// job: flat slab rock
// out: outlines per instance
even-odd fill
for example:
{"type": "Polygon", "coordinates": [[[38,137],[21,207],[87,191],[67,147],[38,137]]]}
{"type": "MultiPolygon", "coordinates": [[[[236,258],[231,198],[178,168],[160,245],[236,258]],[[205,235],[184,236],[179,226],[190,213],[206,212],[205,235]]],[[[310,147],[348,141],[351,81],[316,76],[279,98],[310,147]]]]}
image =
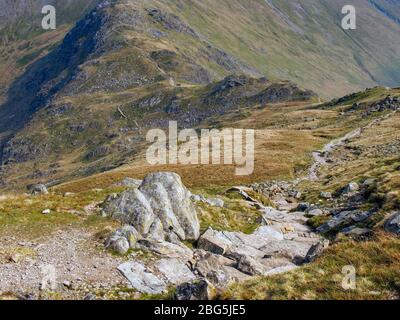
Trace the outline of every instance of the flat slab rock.
{"type": "Polygon", "coordinates": [[[157,277],[157,276],[147,269],[145,265],[138,262],[126,262],[118,267],[118,269],[128,280],[133,288],[137,290],[142,293],[149,294],[160,294],[166,292],[167,288],[167,284],[162,280],[157,277]]]}
{"type": "Polygon", "coordinates": [[[196,277],[191,271],[187,265],[176,259],[163,259],[158,261],[155,267],[167,280],[170,284],[178,285],[183,283],[192,281],[196,279],[196,277]]]}
{"type": "Polygon", "coordinates": [[[170,285],[177,285],[195,280],[196,276],[192,273],[187,265],[181,261],[176,259],[161,259],[153,265],[149,266],[137,261],[127,262],[119,266],[118,269],[127,279],[133,288],[142,293],[149,294],[158,294],[165,293],[170,285]]]}
{"type": "Polygon", "coordinates": [[[305,238],[300,241],[284,239],[284,235],[271,227],[263,227],[258,228],[255,233],[249,235],[238,232],[230,232],[216,231],[210,228],[200,237],[198,247],[203,250],[227,257],[237,261],[243,260],[243,257],[249,257],[248,261],[253,261],[252,271],[257,264],[258,274],[263,274],[284,272],[295,268],[293,261],[300,261],[305,258],[310,248],[319,241],[319,238],[305,238]]]}

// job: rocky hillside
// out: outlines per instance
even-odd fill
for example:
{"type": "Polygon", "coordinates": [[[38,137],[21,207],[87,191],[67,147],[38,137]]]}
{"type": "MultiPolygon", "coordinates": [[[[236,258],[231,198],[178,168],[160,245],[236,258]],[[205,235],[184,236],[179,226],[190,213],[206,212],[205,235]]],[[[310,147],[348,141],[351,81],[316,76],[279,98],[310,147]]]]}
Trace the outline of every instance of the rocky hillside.
{"type": "Polygon", "coordinates": [[[342,1],[236,0],[163,0],[53,1],[63,16],[56,31],[46,32],[38,29],[40,0],[0,1],[0,7],[7,16],[0,22],[0,299],[215,299],[399,299],[400,174],[400,88],[385,87],[399,83],[399,6],[394,0],[354,0],[358,14],[358,31],[343,31],[340,27],[342,1]],[[145,161],[146,133],[151,128],[167,129],[169,120],[177,120],[180,128],[249,128],[255,131],[255,159],[253,175],[238,177],[232,165],[150,165],[145,161]],[[357,287],[347,291],[342,285],[343,268],[351,266],[357,271],[357,287]],[[49,266],[58,275],[53,284],[41,281],[49,266]],[[333,100],[324,99],[337,94],[333,100]]]}
{"type": "Polygon", "coordinates": [[[397,82],[396,61],[399,42],[393,41],[398,36],[395,10],[388,14],[393,5],[384,1],[358,1],[360,30],[345,33],[340,27],[340,2],[315,3],[305,2],[293,7],[293,3],[253,0],[243,5],[241,0],[204,3],[193,1],[131,1],[104,1],[92,11],[80,18],[75,27],[61,40],[73,22],[92,2],[83,7],[75,1],[54,3],[62,14],[58,30],[46,33],[33,24],[26,28],[19,27],[28,20],[41,21],[35,14],[41,1],[20,1],[3,4],[12,22],[1,29],[2,49],[0,93],[3,103],[0,109],[0,132],[2,179],[21,185],[40,180],[48,182],[66,179],[66,172],[83,175],[110,169],[133,160],[143,149],[145,131],[149,128],[163,126],[170,120],[179,120],[181,128],[220,124],[222,117],[246,116],[244,110],[275,103],[318,99],[313,93],[277,79],[289,79],[324,96],[341,93],[378,83],[389,85],[397,82]],[[378,37],[373,35],[381,29],[386,30],[378,37]]]}
{"type": "Polygon", "coordinates": [[[105,171],[131,159],[144,148],[145,131],[151,128],[166,127],[169,120],[178,120],[180,127],[195,127],[229,113],[238,112],[240,108],[252,108],[272,103],[316,100],[316,95],[289,82],[273,83],[262,77],[254,78],[260,75],[242,62],[215,46],[176,15],[135,1],[102,4],[82,18],[67,35],[59,46],[27,67],[26,71],[13,82],[7,94],[7,100],[0,110],[3,144],[1,156],[4,179],[17,173],[19,181],[52,180],[71,177],[66,171],[79,175],[88,175],[94,172],[105,171]],[[230,76],[216,83],[216,69],[224,70],[223,74],[246,74],[230,76]],[[36,169],[34,173],[31,169],[32,164],[36,169]]]}
{"type": "MultiPolygon", "coordinates": [[[[400,89],[375,88],[319,105],[305,105],[297,101],[291,106],[272,106],[264,120],[267,129],[258,128],[258,135],[264,137],[264,129],[269,131],[270,144],[264,146],[269,158],[273,156],[274,146],[278,148],[278,162],[297,167],[295,155],[288,157],[287,140],[279,141],[280,135],[302,136],[305,145],[316,143],[304,131],[320,137],[320,151],[316,151],[303,170],[297,170],[296,179],[272,180],[281,176],[277,165],[265,159],[276,171],[261,182],[238,186],[238,179],[229,182],[236,187],[214,186],[216,169],[206,186],[187,188],[176,173],[164,172],[148,174],[143,180],[134,179],[138,172],[119,169],[124,179],[118,178],[117,170],[70,182],[48,189],[43,185],[32,186],[29,194],[6,194],[0,198],[0,298],[35,299],[173,299],[183,300],[228,298],[233,299],[399,299],[399,286],[400,184],[399,133],[400,89]],[[43,263],[56,267],[58,276],[53,288],[40,281],[43,263]],[[343,268],[354,268],[357,275],[357,286],[348,290],[343,285],[343,268]]],[[[259,121],[261,114],[257,113],[243,120],[259,121]]],[[[207,174],[206,170],[197,170],[197,179],[207,174]]]]}

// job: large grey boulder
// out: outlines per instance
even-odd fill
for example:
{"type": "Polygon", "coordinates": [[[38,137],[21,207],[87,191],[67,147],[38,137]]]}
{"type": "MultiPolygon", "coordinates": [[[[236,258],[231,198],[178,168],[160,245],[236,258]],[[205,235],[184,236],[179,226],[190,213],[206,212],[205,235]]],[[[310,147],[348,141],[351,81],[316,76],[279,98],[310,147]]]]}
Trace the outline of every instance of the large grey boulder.
{"type": "Polygon", "coordinates": [[[397,234],[395,235],[400,235],[400,212],[398,212],[394,214],[386,221],[385,226],[385,230],[390,233],[397,234]]]}
{"type": "MultiPolygon", "coordinates": [[[[162,172],[160,173],[154,173],[147,176],[140,187],[141,191],[150,197],[156,197],[158,196],[157,192],[153,194],[154,184],[158,184],[165,189],[167,195],[172,208],[172,211],[176,218],[180,226],[185,231],[185,239],[181,240],[197,240],[200,235],[200,226],[196,211],[191,199],[191,194],[187,188],[183,184],[179,175],[174,173],[162,172]]],[[[163,224],[168,229],[170,228],[169,223],[172,223],[168,220],[164,221],[162,217],[160,217],[163,224]]]]}
{"type": "Polygon", "coordinates": [[[322,233],[335,232],[352,225],[356,223],[362,222],[366,220],[376,212],[372,210],[368,211],[360,211],[356,210],[354,211],[344,211],[337,214],[330,219],[324,224],[318,227],[316,230],[318,233],[322,233]]]}
{"type": "Polygon", "coordinates": [[[142,192],[136,189],[132,190],[128,190],[118,195],[113,195],[109,196],[103,205],[103,211],[105,214],[130,225],[134,226],[139,233],[144,236],[148,234],[152,225],[154,222],[156,217],[151,207],[149,202],[142,192]]]}
{"type": "Polygon", "coordinates": [[[130,189],[118,195],[112,195],[103,203],[103,213],[114,218],[131,225],[144,237],[156,240],[173,239],[195,241],[199,238],[200,232],[200,226],[195,208],[191,200],[191,193],[183,184],[180,177],[174,173],[163,172],[161,173],[154,173],[147,176],[138,189],[130,189]]]}
{"type": "Polygon", "coordinates": [[[145,187],[140,189],[143,194],[145,195],[149,202],[154,214],[158,217],[163,228],[167,232],[171,230],[181,239],[185,239],[186,237],[185,231],[179,222],[177,217],[175,214],[168,192],[163,185],[159,181],[154,183],[148,183],[145,187]]]}

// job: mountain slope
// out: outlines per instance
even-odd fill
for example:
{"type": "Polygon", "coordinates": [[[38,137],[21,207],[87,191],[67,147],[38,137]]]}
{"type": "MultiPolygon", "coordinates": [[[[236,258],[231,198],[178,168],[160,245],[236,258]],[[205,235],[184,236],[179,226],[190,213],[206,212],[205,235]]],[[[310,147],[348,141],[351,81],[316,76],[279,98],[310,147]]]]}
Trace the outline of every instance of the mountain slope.
{"type": "Polygon", "coordinates": [[[0,103],[5,100],[5,95],[13,80],[24,72],[25,68],[52,50],[62,39],[68,30],[81,16],[83,12],[92,7],[95,1],[88,1],[70,0],[66,1],[56,0],[47,1],[35,0],[1,0],[0,6],[0,103]],[[41,27],[41,18],[42,20],[41,8],[46,4],[50,4],[55,6],[57,10],[57,30],[44,31],[41,27]]]}
{"type": "MultiPolygon", "coordinates": [[[[399,83],[398,71],[400,66],[398,55],[400,49],[399,42],[399,24],[393,21],[393,17],[398,17],[398,11],[392,11],[392,6],[398,9],[399,3],[390,3],[391,18],[381,10],[376,9],[376,5],[384,5],[386,1],[375,1],[375,5],[365,0],[352,1],[357,10],[358,29],[354,31],[344,31],[341,27],[341,10],[347,1],[276,1],[272,0],[264,1],[199,1],[172,1],[176,5],[172,10],[185,16],[198,31],[207,35],[213,43],[218,43],[223,49],[246,62],[270,78],[290,79],[307,87],[325,96],[339,95],[377,84],[392,86],[399,83]]],[[[164,5],[171,7],[171,1],[159,0],[164,5]]]]}
{"type": "MultiPolygon", "coordinates": [[[[355,1],[359,14],[359,30],[344,32],[340,26],[342,1],[298,1],[295,6],[291,1],[234,0],[230,1],[201,1],[126,0],[122,1],[106,1],[80,19],[59,45],[59,41],[77,15],[71,14],[68,22],[52,33],[39,32],[31,41],[25,39],[39,31],[33,27],[20,36],[10,39],[7,35],[7,27],[1,29],[4,44],[1,73],[7,75],[1,86],[4,94],[3,104],[0,108],[0,140],[3,178],[12,177],[17,181],[58,180],[73,175],[89,175],[95,172],[108,170],[135,158],[145,146],[145,131],[150,128],[166,127],[168,120],[178,120],[181,127],[212,126],[221,122],[223,117],[233,118],[238,113],[245,117],[245,109],[263,107],[267,104],[304,100],[315,101],[316,95],[282,79],[294,80],[303,87],[314,89],[324,97],[380,83],[387,85],[398,83],[399,51],[399,25],[386,12],[396,4],[376,0],[374,5],[368,1],[355,1]],[[277,102],[269,95],[274,87],[285,98],[277,102]],[[15,61],[12,54],[26,47],[27,53],[15,61]],[[212,96],[219,87],[229,88],[216,97],[212,96]],[[12,44],[13,52],[8,50],[8,44],[12,44]],[[225,78],[232,73],[238,76],[225,78]]],[[[79,7],[74,1],[65,3],[65,12],[73,12],[79,7]]],[[[15,21],[26,21],[26,12],[18,8],[15,21]]],[[[39,7],[40,2],[31,1],[35,6],[39,7]]]]}

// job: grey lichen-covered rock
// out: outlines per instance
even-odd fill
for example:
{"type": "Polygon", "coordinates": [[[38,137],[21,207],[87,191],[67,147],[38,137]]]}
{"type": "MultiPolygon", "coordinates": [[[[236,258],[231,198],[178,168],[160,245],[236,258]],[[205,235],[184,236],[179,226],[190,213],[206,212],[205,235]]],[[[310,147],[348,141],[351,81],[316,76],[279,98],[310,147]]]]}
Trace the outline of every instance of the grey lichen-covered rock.
{"type": "Polygon", "coordinates": [[[145,239],[138,242],[137,247],[141,249],[150,251],[162,256],[170,258],[174,258],[179,259],[182,261],[187,261],[191,260],[193,256],[193,252],[188,247],[181,243],[173,243],[165,241],[160,241],[145,239]]]}
{"type": "Polygon", "coordinates": [[[47,187],[43,184],[35,184],[37,185],[32,185],[28,186],[28,189],[32,195],[47,194],[49,193],[47,187]]]}
{"type": "Polygon", "coordinates": [[[330,243],[330,241],[325,239],[323,239],[316,244],[311,247],[306,256],[304,260],[304,263],[310,263],[314,261],[329,247],[330,243]]]}
{"type": "Polygon", "coordinates": [[[400,235],[400,212],[398,212],[394,214],[386,221],[385,226],[385,230],[390,233],[397,234],[395,235],[400,235]]]}
{"type": "Polygon", "coordinates": [[[136,244],[142,237],[133,226],[128,225],[116,231],[106,240],[105,247],[116,252],[120,254],[125,254],[130,248],[134,248],[136,244]]]}
{"type": "Polygon", "coordinates": [[[149,294],[160,294],[166,292],[167,288],[166,283],[154,274],[147,269],[146,266],[138,262],[128,262],[119,266],[118,269],[128,280],[133,288],[137,290],[142,293],[149,294]]]}
{"type": "Polygon", "coordinates": [[[333,197],[331,192],[321,192],[320,195],[321,198],[326,199],[332,199],[332,197],[333,197]]]}
{"type": "Polygon", "coordinates": [[[330,232],[335,232],[355,224],[366,220],[377,212],[373,210],[363,212],[356,210],[354,211],[344,211],[337,214],[325,223],[316,229],[317,232],[322,234],[330,232]]]}
{"type": "MultiPolygon", "coordinates": [[[[198,244],[198,248],[236,261],[235,268],[244,275],[266,275],[271,271],[278,272],[282,269],[295,267],[295,264],[303,261],[311,246],[318,242],[318,237],[303,237],[299,236],[296,227],[292,237],[288,238],[274,228],[278,227],[261,226],[252,234],[246,234],[239,232],[230,232],[216,231],[210,228],[200,238],[198,244]]],[[[202,273],[207,279],[211,279],[210,275],[202,273]]],[[[218,270],[223,270],[231,266],[224,266],[218,270]]]]}
{"type": "Polygon", "coordinates": [[[133,225],[138,232],[143,235],[147,235],[155,219],[155,216],[151,207],[147,199],[140,191],[135,189],[136,190],[128,190],[118,195],[115,194],[108,197],[103,205],[103,212],[107,215],[128,224],[133,225]]]}
{"type": "Polygon", "coordinates": [[[124,237],[120,236],[115,236],[111,238],[107,241],[106,248],[113,251],[114,252],[122,255],[127,253],[130,247],[128,240],[124,237]]]}
{"type": "Polygon", "coordinates": [[[152,239],[161,240],[168,238],[175,238],[169,234],[177,236],[181,240],[185,240],[194,241],[198,239],[200,234],[200,226],[195,208],[190,198],[191,194],[183,184],[179,176],[174,173],[163,172],[151,174],[146,177],[138,189],[131,189],[124,192],[119,195],[112,195],[103,203],[103,213],[114,218],[131,225],[144,237],[152,239]]]}
{"type": "MultiPolygon", "coordinates": [[[[183,184],[178,174],[166,172],[149,174],[144,180],[140,188],[141,191],[154,201],[157,202],[158,190],[161,188],[165,189],[173,214],[168,214],[164,217],[161,213],[159,216],[165,228],[171,231],[171,227],[179,236],[179,228],[183,229],[185,236],[183,240],[197,240],[200,235],[200,225],[195,208],[190,198],[191,194],[187,188],[183,184]],[[158,189],[153,186],[158,183],[158,189]],[[179,226],[174,224],[178,222],[179,226]]],[[[164,203],[162,198],[158,206],[161,207],[164,203]]],[[[156,213],[159,213],[156,207],[156,213]]]]}
{"type": "Polygon", "coordinates": [[[186,264],[184,260],[183,261],[176,259],[162,259],[156,263],[156,267],[159,272],[166,278],[169,283],[176,285],[186,282],[194,281],[196,279],[195,275],[191,272],[189,268],[186,264]]]}
{"type": "Polygon", "coordinates": [[[357,191],[361,188],[360,187],[356,182],[352,182],[348,184],[344,189],[343,193],[346,194],[352,193],[357,191]]]}
{"type": "Polygon", "coordinates": [[[267,271],[265,267],[259,262],[249,256],[244,255],[243,254],[238,261],[237,269],[244,273],[252,276],[259,275],[264,275],[267,271]]]}
{"type": "Polygon", "coordinates": [[[115,185],[118,186],[132,188],[139,188],[142,183],[142,180],[134,179],[135,178],[126,177],[120,182],[115,185]]]}
{"type": "Polygon", "coordinates": [[[216,231],[211,228],[209,228],[200,238],[198,242],[198,248],[207,251],[211,252],[215,254],[224,255],[229,248],[232,244],[230,240],[224,236],[225,235],[221,232],[216,231]]]}
{"type": "Polygon", "coordinates": [[[197,281],[185,283],[178,286],[176,290],[174,295],[174,299],[183,301],[184,300],[188,301],[191,300],[200,300],[204,301],[212,299],[212,293],[213,287],[205,280],[197,280],[197,281]]]}
{"type": "Polygon", "coordinates": [[[182,226],[181,226],[175,213],[168,193],[164,186],[159,181],[154,183],[147,183],[143,188],[141,187],[140,189],[149,201],[151,207],[156,216],[158,217],[163,229],[167,232],[173,230],[174,233],[178,235],[180,239],[185,239],[186,237],[185,231],[182,226]]]}

